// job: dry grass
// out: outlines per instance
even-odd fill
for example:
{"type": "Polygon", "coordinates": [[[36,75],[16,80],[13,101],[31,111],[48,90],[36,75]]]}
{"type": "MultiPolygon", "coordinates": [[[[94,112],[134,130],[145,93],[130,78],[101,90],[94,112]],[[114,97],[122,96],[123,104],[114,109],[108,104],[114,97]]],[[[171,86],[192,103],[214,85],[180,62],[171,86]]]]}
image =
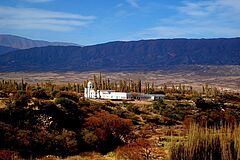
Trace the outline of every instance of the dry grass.
{"type": "Polygon", "coordinates": [[[210,128],[212,129],[199,127],[198,125],[194,124],[195,125],[191,125],[189,131],[187,139],[183,140],[179,142],[173,142],[172,146],[170,150],[170,159],[173,160],[188,160],[192,159],[197,160],[236,160],[240,159],[240,126],[223,126],[219,128],[210,128]]]}
{"type": "Polygon", "coordinates": [[[0,109],[3,108],[7,107],[6,106],[5,102],[1,99],[0,100],[0,109]]]}
{"type": "Polygon", "coordinates": [[[113,155],[113,156],[109,154],[107,155],[101,155],[100,153],[92,152],[86,152],[82,153],[80,155],[70,156],[69,156],[65,158],[61,158],[56,156],[47,156],[37,159],[40,160],[115,160],[115,155],[113,155]]]}

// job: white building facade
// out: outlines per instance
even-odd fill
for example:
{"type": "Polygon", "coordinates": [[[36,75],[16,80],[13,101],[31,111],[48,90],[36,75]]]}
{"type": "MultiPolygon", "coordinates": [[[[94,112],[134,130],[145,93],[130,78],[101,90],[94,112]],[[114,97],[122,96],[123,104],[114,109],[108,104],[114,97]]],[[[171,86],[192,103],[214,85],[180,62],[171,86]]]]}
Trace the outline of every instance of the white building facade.
{"type": "Polygon", "coordinates": [[[141,93],[137,94],[134,98],[134,99],[141,100],[157,100],[164,99],[165,95],[161,94],[144,94],[141,93]]]}
{"type": "Polygon", "coordinates": [[[103,99],[120,100],[136,99],[139,100],[152,100],[163,99],[165,96],[161,94],[149,94],[135,93],[134,96],[130,93],[122,92],[116,92],[112,90],[94,90],[94,88],[92,82],[89,81],[87,85],[87,88],[84,89],[84,96],[85,98],[94,99],[103,99]]]}

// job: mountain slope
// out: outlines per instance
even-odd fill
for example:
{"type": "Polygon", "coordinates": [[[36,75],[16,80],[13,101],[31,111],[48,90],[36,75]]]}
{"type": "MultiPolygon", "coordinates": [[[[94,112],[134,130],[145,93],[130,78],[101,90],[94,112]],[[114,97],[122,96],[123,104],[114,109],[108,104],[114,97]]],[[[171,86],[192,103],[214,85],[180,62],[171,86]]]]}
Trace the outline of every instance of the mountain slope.
{"type": "Polygon", "coordinates": [[[52,42],[37,40],[33,40],[22,37],[17,36],[13,35],[7,35],[1,34],[0,37],[0,45],[3,46],[15,48],[22,49],[26,49],[35,47],[52,46],[76,46],[77,44],[70,43],[58,42],[52,42]]]}
{"type": "Polygon", "coordinates": [[[47,47],[34,48],[25,50],[19,50],[0,56],[0,71],[81,71],[104,70],[110,71],[115,70],[120,71],[125,71],[134,70],[138,71],[147,70],[155,70],[176,65],[240,65],[240,38],[232,38],[228,39],[171,39],[147,40],[124,42],[113,42],[91,46],[81,47],[55,47],[51,46],[47,47]]]}
{"type": "Polygon", "coordinates": [[[18,50],[15,48],[7,47],[3,46],[0,46],[0,55],[13,51],[18,50]]]}

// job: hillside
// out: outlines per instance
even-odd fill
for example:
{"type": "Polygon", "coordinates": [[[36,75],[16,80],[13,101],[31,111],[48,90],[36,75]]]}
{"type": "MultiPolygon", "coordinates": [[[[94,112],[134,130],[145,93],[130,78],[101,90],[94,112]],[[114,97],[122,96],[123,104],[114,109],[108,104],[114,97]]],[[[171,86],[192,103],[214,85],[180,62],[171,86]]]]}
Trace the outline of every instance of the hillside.
{"type": "Polygon", "coordinates": [[[112,42],[108,43],[82,47],[70,46],[65,47],[61,46],[52,46],[28,49],[15,51],[0,57],[0,71],[91,71],[95,70],[116,71],[133,71],[156,70],[163,68],[174,68],[174,66],[185,65],[240,65],[240,38],[230,38],[228,39],[169,39],[147,40],[124,42],[112,42]]]}
{"type": "Polygon", "coordinates": [[[18,50],[15,48],[7,47],[3,46],[0,46],[0,55],[13,51],[18,50]]]}
{"type": "Polygon", "coordinates": [[[33,40],[22,37],[17,36],[13,35],[10,35],[0,34],[0,45],[3,46],[15,48],[22,49],[26,49],[35,47],[52,46],[76,46],[77,44],[70,43],[58,42],[51,42],[39,40],[33,40]]]}

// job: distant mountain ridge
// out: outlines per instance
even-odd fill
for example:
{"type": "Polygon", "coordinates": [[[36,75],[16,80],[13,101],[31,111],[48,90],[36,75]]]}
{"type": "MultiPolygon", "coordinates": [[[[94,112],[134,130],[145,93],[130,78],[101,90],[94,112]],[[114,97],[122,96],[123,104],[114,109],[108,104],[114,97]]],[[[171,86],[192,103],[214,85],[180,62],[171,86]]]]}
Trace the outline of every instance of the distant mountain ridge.
{"type": "Polygon", "coordinates": [[[146,40],[123,42],[122,41],[112,42],[90,46],[81,47],[73,46],[53,46],[34,48],[14,51],[4,55],[0,56],[0,71],[94,71],[98,70],[111,71],[134,71],[157,70],[163,68],[174,68],[174,66],[189,65],[240,65],[240,38],[221,38],[217,39],[168,39],[146,40]]]}
{"type": "Polygon", "coordinates": [[[40,40],[33,40],[26,38],[18,36],[12,35],[0,34],[0,46],[10,47],[12,48],[21,49],[25,49],[37,47],[52,46],[78,46],[78,44],[71,43],[59,42],[51,42],[40,40]]]}

